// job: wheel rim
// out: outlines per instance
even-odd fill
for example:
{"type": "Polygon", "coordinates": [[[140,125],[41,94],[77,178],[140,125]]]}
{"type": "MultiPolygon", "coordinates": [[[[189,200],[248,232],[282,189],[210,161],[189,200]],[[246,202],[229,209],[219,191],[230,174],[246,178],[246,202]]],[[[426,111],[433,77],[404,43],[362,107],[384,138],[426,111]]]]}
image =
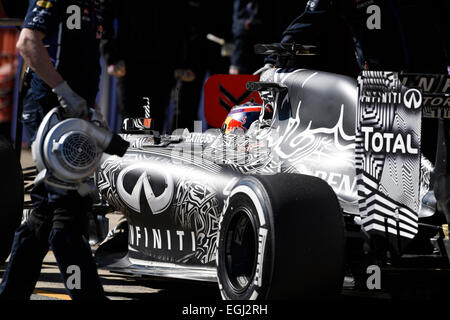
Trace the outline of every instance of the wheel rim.
{"type": "Polygon", "coordinates": [[[248,288],[254,278],[257,259],[257,236],[255,223],[252,213],[246,208],[238,208],[233,215],[231,219],[226,233],[225,262],[227,278],[229,284],[236,293],[242,293],[248,288]]]}

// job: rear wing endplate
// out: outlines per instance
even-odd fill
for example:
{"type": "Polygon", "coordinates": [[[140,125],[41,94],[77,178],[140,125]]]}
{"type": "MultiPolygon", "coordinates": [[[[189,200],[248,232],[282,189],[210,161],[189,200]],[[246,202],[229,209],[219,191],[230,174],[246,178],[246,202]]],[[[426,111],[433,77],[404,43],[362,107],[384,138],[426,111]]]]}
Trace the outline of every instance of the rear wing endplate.
{"type": "Polygon", "coordinates": [[[420,148],[421,144],[421,126],[423,97],[420,90],[416,88],[409,88],[403,85],[396,72],[363,71],[358,78],[358,100],[356,126],[356,167],[359,209],[363,228],[370,234],[377,234],[387,238],[393,247],[403,247],[405,243],[414,238],[418,231],[418,214],[421,204],[419,197],[421,160],[420,148]]]}

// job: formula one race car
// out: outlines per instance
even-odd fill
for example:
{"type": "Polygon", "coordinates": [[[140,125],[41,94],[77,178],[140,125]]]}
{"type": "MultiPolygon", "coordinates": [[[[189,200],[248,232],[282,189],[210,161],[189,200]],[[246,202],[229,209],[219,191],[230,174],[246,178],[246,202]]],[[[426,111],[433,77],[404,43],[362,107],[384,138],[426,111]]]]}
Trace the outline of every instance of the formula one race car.
{"type": "Polygon", "coordinates": [[[269,68],[261,74],[260,81],[247,82],[247,90],[259,92],[263,105],[248,104],[233,108],[221,129],[211,129],[204,133],[177,131],[172,135],[159,137],[147,134],[143,119],[135,119],[127,125],[128,133],[122,136],[133,145],[122,158],[112,156],[104,159],[96,174],[96,185],[103,199],[126,216],[127,224],[105,241],[97,251],[97,258],[103,267],[112,270],[159,277],[217,282],[224,299],[254,299],[332,296],[341,293],[345,275],[352,275],[356,288],[379,289],[379,283],[367,281],[370,270],[380,270],[385,280],[400,271],[431,270],[440,275],[448,275],[450,249],[447,226],[449,221],[449,186],[447,137],[449,112],[447,92],[450,84],[450,78],[445,75],[428,76],[366,71],[356,79],[320,71],[269,68]],[[435,166],[421,155],[421,117],[437,118],[439,125],[437,160],[435,166]],[[436,84],[425,93],[420,87],[423,82],[436,84]],[[258,117],[249,122],[256,110],[258,117]],[[110,244],[121,240],[120,246],[110,244]]]}
{"type": "MultiPolygon", "coordinates": [[[[449,101],[450,78],[446,75],[424,75],[363,71],[357,80],[344,76],[315,70],[266,68],[257,80],[245,81],[248,92],[240,96],[252,101],[232,107],[221,128],[190,133],[186,130],[177,130],[171,135],[152,134],[150,118],[126,119],[121,137],[132,144],[123,157],[99,155],[98,145],[108,145],[91,139],[92,134],[80,132],[84,126],[94,133],[99,129],[81,122],[66,132],[62,122],[51,121],[56,113],[42,122],[41,148],[35,147],[36,153],[42,152],[40,180],[89,192],[89,183],[74,180],[67,184],[52,162],[58,163],[68,178],[71,171],[82,172],[84,178],[96,168],[95,180],[100,202],[123,213],[126,221],[117,226],[95,252],[100,267],[118,272],[164,278],[183,279],[218,283],[223,299],[262,299],[331,297],[341,294],[344,283],[351,279],[353,289],[366,290],[405,288],[398,280],[401,274],[415,279],[426,274],[427,279],[447,279],[450,270],[448,228],[450,217],[450,180],[448,163],[449,101]],[[436,160],[433,164],[421,154],[422,137],[421,122],[424,117],[437,119],[438,129],[436,160]]],[[[262,46],[264,50],[284,57],[311,50],[298,45],[262,46]]],[[[226,92],[215,76],[207,82],[216,84],[222,93],[226,92]]],[[[448,289],[439,282],[440,294],[448,294],[448,289]]],[[[243,77],[228,75],[237,81],[243,77]]]]}

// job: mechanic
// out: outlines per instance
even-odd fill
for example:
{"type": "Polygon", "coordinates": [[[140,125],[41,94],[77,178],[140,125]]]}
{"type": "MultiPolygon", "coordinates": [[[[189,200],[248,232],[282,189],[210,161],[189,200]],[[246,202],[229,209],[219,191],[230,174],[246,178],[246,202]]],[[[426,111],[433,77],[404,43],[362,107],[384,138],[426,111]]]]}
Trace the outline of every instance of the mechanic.
{"type": "MultiPolygon", "coordinates": [[[[411,0],[400,3],[394,0],[311,0],[307,3],[305,11],[292,22],[282,35],[282,43],[298,43],[318,46],[320,51],[319,57],[299,57],[298,63],[303,67],[314,68],[349,75],[356,77],[363,69],[376,70],[403,71],[425,73],[447,73],[449,37],[448,30],[448,5],[445,1],[440,0],[424,3],[420,1],[411,0]]],[[[264,62],[272,64],[276,63],[276,56],[269,56],[264,62]]]]}
{"type": "MultiPolygon", "coordinates": [[[[52,108],[59,105],[60,113],[64,118],[76,117],[85,118],[89,108],[94,106],[99,84],[100,62],[99,44],[102,30],[101,0],[30,0],[28,10],[18,42],[17,46],[25,61],[30,67],[31,84],[24,99],[23,121],[30,139],[34,140],[37,128],[44,115],[52,108]]],[[[86,239],[87,211],[91,205],[90,198],[79,195],[77,191],[67,191],[42,183],[32,189],[31,196],[34,207],[28,219],[16,231],[9,263],[0,286],[0,298],[8,300],[25,300],[30,298],[40,274],[42,262],[48,251],[50,246],[56,258],[65,286],[73,300],[82,299],[89,300],[106,299],[97,271],[90,247],[86,239]],[[76,282],[72,276],[79,277],[76,282]]]]}

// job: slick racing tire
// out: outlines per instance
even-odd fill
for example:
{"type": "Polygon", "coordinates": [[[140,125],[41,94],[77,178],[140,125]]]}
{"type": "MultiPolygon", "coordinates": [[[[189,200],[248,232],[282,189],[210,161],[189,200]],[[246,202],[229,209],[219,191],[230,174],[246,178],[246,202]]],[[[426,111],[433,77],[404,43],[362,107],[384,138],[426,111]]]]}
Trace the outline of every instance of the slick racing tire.
{"type": "Polygon", "coordinates": [[[15,231],[20,224],[23,212],[24,190],[22,171],[21,166],[11,145],[6,138],[0,135],[0,203],[0,265],[3,264],[9,255],[15,231]]]}
{"type": "Polygon", "coordinates": [[[248,176],[239,181],[233,188],[228,196],[219,225],[219,232],[217,262],[219,288],[224,299],[238,300],[257,299],[290,299],[336,297],[341,293],[344,277],[345,230],[342,212],[335,194],[327,183],[315,177],[296,174],[278,174],[266,176],[248,176]]]}

